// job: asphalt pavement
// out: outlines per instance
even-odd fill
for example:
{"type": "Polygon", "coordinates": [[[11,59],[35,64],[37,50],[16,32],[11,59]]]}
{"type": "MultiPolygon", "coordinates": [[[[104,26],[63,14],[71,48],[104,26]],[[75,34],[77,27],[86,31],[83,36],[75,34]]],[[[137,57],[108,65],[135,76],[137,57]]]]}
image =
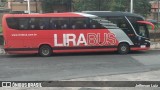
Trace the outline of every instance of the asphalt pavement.
{"type": "MultiPolygon", "coordinates": [[[[49,81],[53,80],[53,81],[57,80],[82,81],[143,81],[160,81],[160,59],[159,61],[160,55],[160,50],[149,50],[151,51],[143,52],[133,52],[127,55],[120,55],[116,53],[107,53],[103,52],[99,53],[82,53],[74,54],[76,53],[64,54],[58,54],[51,57],[40,57],[36,55],[0,55],[0,81],[49,81]]],[[[57,87],[51,88],[52,87],[48,88],[15,88],[3,88],[3,90],[11,90],[9,89],[16,90],[22,90],[20,89],[29,90],[82,90],[160,90],[156,88],[153,89],[149,88],[142,89],[142,88],[138,89],[132,88],[126,88],[98,87],[63,87],[55,88],[57,87]]]]}
{"type": "Polygon", "coordinates": [[[64,54],[58,54],[51,57],[40,57],[37,55],[0,55],[0,80],[5,81],[11,80],[12,81],[19,80],[17,81],[43,80],[68,80],[76,78],[87,77],[93,76],[114,75],[121,74],[134,73],[148,71],[160,69],[160,51],[158,50],[150,50],[152,51],[140,52],[133,52],[127,55],[120,55],[116,53],[99,52],[97,53],[82,53],[74,54],[76,53],[64,54]]]}
{"type": "MultiPolygon", "coordinates": [[[[152,47],[152,49],[148,51],[144,51],[132,52],[127,55],[120,55],[114,52],[112,53],[103,52],[93,53],[83,53],[57,54],[53,56],[49,57],[40,57],[37,55],[7,55],[3,50],[3,48],[1,49],[3,53],[0,56],[0,81],[52,81],[58,80],[85,81],[139,81],[143,80],[152,81],[160,81],[160,77],[159,79],[160,73],[160,52],[159,48],[160,44],[158,43],[153,43],[151,47],[152,47]]],[[[90,88],[78,87],[74,88],[70,87],[62,88],[44,88],[43,89],[37,88],[29,88],[24,90],[47,90],[45,89],[52,90],[159,90],[159,88],[150,89],[146,89],[124,88],[90,88]]],[[[20,90],[23,88],[16,88],[13,90],[20,90]]],[[[10,88],[5,88],[6,90],[10,90],[10,88]]]]}

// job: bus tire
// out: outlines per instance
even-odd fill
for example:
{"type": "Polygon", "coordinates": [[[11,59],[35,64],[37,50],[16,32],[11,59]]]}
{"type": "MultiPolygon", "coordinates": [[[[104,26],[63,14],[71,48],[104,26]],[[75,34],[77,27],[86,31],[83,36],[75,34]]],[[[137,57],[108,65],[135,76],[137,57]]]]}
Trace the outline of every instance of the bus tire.
{"type": "Polygon", "coordinates": [[[42,45],[41,47],[40,45],[39,51],[39,55],[43,57],[46,57],[51,56],[52,52],[52,48],[48,45],[42,45]]]}
{"type": "Polygon", "coordinates": [[[121,54],[128,54],[130,50],[130,48],[128,44],[126,43],[120,43],[118,47],[118,53],[121,54]]]}

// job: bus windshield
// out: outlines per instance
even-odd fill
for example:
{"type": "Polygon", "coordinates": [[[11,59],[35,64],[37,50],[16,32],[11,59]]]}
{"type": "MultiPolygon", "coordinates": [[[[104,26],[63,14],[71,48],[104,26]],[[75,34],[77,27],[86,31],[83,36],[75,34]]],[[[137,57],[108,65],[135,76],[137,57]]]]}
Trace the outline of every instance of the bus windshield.
{"type": "Polygon", "coordinates": [[[148,24],[152,26],[152,29],[154,29],[154,25],[153,25],[150,23],[145,21],[141,18],[135,17],[127,17],[131,23],[133,27],[138,35],[146,38],[149,38],[149,31],[147,25],[148,24]]]}
{"type": "Polygon", "coordinates": [[[148,38],[149,36],[149,34],[148,29],[146,24],[142,24],[137,22],[137,27],[135,29],[137,34],[140,36],[148,38]]]}

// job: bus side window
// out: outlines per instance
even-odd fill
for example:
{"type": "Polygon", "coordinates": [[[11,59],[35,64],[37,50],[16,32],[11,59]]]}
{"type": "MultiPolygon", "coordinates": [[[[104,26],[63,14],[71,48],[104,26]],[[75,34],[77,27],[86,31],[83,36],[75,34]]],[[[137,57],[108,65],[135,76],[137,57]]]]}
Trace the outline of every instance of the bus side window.
{"type": "Polygon", "coordinates": [[[71,29],[84,29],[88,28],[88,18],[71,18],[71,29]]]}
{"type": "Polygon", "coordinates": [[[6,19],[8,27],[12,29],[19,29],[18,26],[18,20],[15,18],[8,18],[6,19]]]}
{"type": "Polygon", "coordinates": [[[56,22],[54,18],[51,18],[50,21],[50,29],[56,29],[56,26],[57,28],[56,22]]]}
{"type": "Polygon", "coordinates": [[[37,23],[38,25],[37,18],[30,18],[29,25],[29,29],[34,30],[35,30],[39,29],[37,23]]]}
{"type": "Polygon", "coordinates": [[[134,33],[131,26],[130,25],[126,20],[125,18],[120,16],[119,17],[115,16],[117,17],[114,17],[110,16],[112,17],[107,17],[108,20],[115,24],[120,28],[126,33],[128,34],[129,33],[134,33]]]}
{"type": "Polygon", "coordinates": [[[104,28],[101,24],[94,20],[90,20],[90,28],[93,29],[103,29],[104,28]]]}
{"type": "Polygon", "coordinates": [[[124,32],[129,33],[134,33],[132,28],[129,23],[128,23],[124,20],[125,21],[121,20],[119,22],[119,26],[124,32]]]}
{"type": "Polygon", "coordinates": [[[52,22],[52,27],[56,27],[54,28],[62,30],[60,29],[64,30],[62,29],[68,29],[69,19],[70,18],[55,18],[54,22],[52,22]]]}
{"type": "Polygon", "coordinates": [[[49,29],[49,18],[39,18],[39,29],[44,30],[45,29],[49,29]]]}
{"type": "Polygon", "coordinates": [[[96,22],[94,20],[90,20],[90,28],[95,29],[96,27],[96,22]]]}
{"type": "Polygon", "coordinates": [[[69,27],[69,18],[62,18],[61,23],[61,29],[68,29],[69,27]]]}
{"type": "Polygon", "coordinates": [[[76,29],[76,18],[71,18],[70,21],[70,28],[72,29],[76,29]]]}
{"type": "Polygon", "coordinates": [[[76,29],[83,29],[83,22],[79,20],[78,19],[75,23],[76,29]]]}
{"type": "Polygon", "coordinates": [[[20,18],[18,19],[19,23],[19,29],[22,30],[27,30],[28,28],[28,18],[20,18]]]}
{"type": "Polygon", "coordinates": [[[65,22],[62,26],[63,29],[67,29],[68,27],[68,26],[65,22]]]}
{"type": "Polygon", "coordinates": [[[118,26],[122,29],[127,29],[127,26],[125,21],[123,20],[118,20],[119,22],[118,21],[118,26]]]}

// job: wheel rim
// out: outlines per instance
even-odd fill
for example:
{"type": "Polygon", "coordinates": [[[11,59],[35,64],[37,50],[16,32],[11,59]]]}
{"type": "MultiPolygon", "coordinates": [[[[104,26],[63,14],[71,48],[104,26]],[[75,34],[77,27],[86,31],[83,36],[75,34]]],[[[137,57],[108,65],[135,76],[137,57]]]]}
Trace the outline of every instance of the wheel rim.
{"type": "Polygon", "coordinates": [[[50,52],[48,48],[43,48],[42,51],[43,56],[44,55],[48,55],[50,52]]]}
{"type": "Polygon", "coordinates": [[[127,47],[126,46],[122,46],[121,49],[121,51],[126,52],[127,51],[127,47]]]}

